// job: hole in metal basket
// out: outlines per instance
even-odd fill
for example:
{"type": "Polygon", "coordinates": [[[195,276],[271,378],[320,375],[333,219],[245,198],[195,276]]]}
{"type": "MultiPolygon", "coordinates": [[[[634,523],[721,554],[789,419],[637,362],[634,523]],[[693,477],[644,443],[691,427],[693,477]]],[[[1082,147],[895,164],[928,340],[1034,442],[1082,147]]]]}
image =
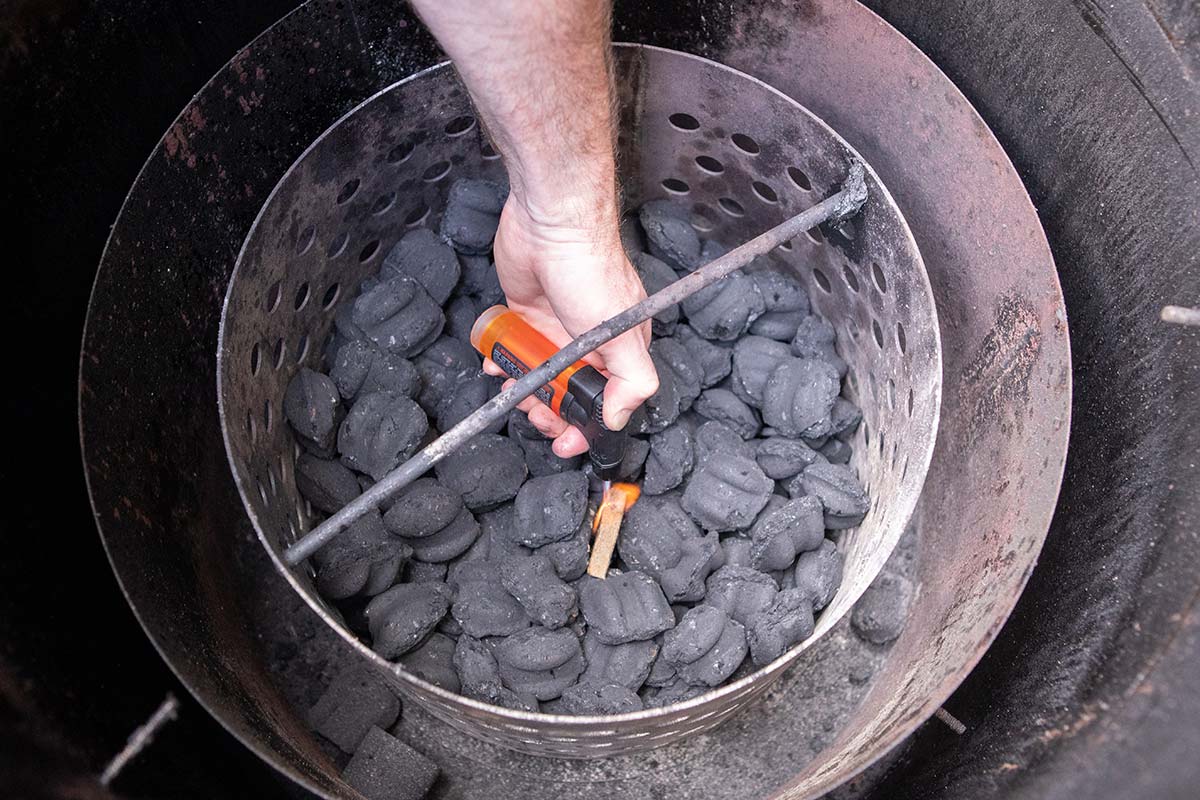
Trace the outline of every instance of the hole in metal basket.
{"type": "Polygon", "coordinates": [[[730,137],[732,142],[738,149],[747,154],[752,155],[757,155],[760,151],[760,147],[756,140],[747,135],[739,133],[735,133],[730,137]]]}
{"type": "Polygon", "coordinates": [[[909,416],[911,417],[913,412],[914,406],[914,397],[913,390],[910,388],[908,392],[907,403],[907,411],[909,416]]]}
{"type": "Polygon", "coordinates": [[[451,166],[449,161],[442,160],[429,165],[423,173],[421,178],[426,182],[435,182],[446,176],[450,172],[451,166]]]}
{"type": "Polygon", "coordinates": [[[310,294],[309,284],[306,282],[302,282],[298,288],[294,302],[294,308],[297,312],[302,309],[308,301],[310,294]]]}
{"type": "Polygon", "coordinates": [[[896,400],[896,387],[893,379],[889,378],[886,384],[886,397],[889,409],[890,410],[895,410],[896,400]]]}
{"type": "Polygon", "coordinates": [[[790,252],[794,249],[790,239],[781,243],[778,248],[779,249],[786,252],[790,252]]]}
{"type": "Polygon", "coordinates": [[[357,192],[360,185],[360,181],[357,177],[347,182],[342,188],[336,198],[336,203],[340,205],[349,201],[357,192]]]}
{"type": "Polygon", "coordinates": [[[264,504],[268,503],[268,498],[266,490],[261,480],[256,480],[256,485],[260,496],[264,504]]]}
{"type": "Polygon", "coordinates": [[[667,178],[660,183],[666,191],[676,194],[687,194],[690,190],[690,186],[682,180],[675,178],[667,178]]]}
{"type": "Polygon", "coordinates": [[[310,225],[301,233],[297,240],[296,253],[298,256],[303,255],[310,249],[315,240],[315,227],[310,225]]]}
{"type": "Polygon", "coordinates": [[[327,249],[326,257],[332,259],[341,255],[345,250],[349,241],[349,231],[343,231],[332,241],[327,249]]]}
{"type": "Polygon", "coordinates": [[[380,215],[388,211],[394,205],[396,197],[395,192],[389,192],[378,197],[372,207],[371,212],[372,215],[380,215]]]}
{"type": "Polygon", "coordinates": [[[273,312],[278,305],[281,297],[281,282],[275,281],[268,290],[266,297],[265,306],[267,313],[273,312]]]}
{"type": "Polygon", "coordinates": [[[857,277],[849,265],[848,263],[843,266],[843,273],[845,281],[850,290],[855,293],[859,292],[860,288],[859,282],[857,277]]]}
{"type": "Polygon", "coordinates": [[[811,191],[812,187],[811,182],[806,173],[794,166],[789,166],[786,171],[792,182],[799,188],[804,191],[811,191]]]}
{"type": "Polygon", "coordinates": [[[322,310],[328,310],[335,304],[340,292],[340,284],[334,283],[327,288],[322,300],[322,310]]]}
{"type": "Polygon", "coordinates": [[[897,343],[901,352],[906,354],[906,336],[903,324],[898,322],[896,328],[897,343]]]}
{"type": "Polygon", "coordinates": [[[697,130],[700,126],[699,121],[688,113],[679,112],[669,115],[668,119],[671,125],[679,130],[688,132],[697,130]]]}
{"type": "Polygon", "coordinates": [[[257,375],[260,367],[261,357],[261,347],[259,343],[255,343],[251,349],[250,358],[250,373],[252,377],[257,375]]]}
{"type": "Polygon", "coordinates": [[[700,155],[695,158],[695,162],[700,169],[711,174],[721,174],[724,170],[724,165],[718,160],[710,156],[704,155],[700,155]]]}
{"type": "Polygon", "coordinates": [[[824,237],[819,228],[815,227],[806,231],[806,236],[815,244],[819,245],[824,243],[824,237]]]}
{"type": "Polygon", "coordinates": [[[380,242],[377,240],[373,240],[367,243],[360,252],[358,259],[361,263],[365,263],[371,259],[379,249],[380,242]]]}
{"type": "Polygon", "coordinates": [[[752,189],[756,195],[765,202],[770,203],[774,203],[778,202],[778,196],[772,187],[765,183],[760,181],[752,181],[752,189]]]}
{"type": "Polygon", "coordinates": [[[276,341],[273,350],[273,363],[274,369],[278,370],[282,366],[284,359],[286,348],[286,344],[282,338],[276,341]]]}
{"type": "MultiPolygon", "coordinates": [[[[271,404],[269,400],[265,400],[263,407],[263,416],[264,428],[268,433],[271,432],[273,425],[273,417],[271,404]]],[[[274,491],[274,482],[272,479],[272,488],[274,491]]]]}
{"type": "Polygon", "coordinates": [[[879,322],[873,318],[871,324],[873,337],[877,345],[881,349],[883,349],[884,345],[883,333],[879,322]]]}
{"type": "Polygon", "coordinates": [[[880,266],[877,262],[871,261],[871,271],[874,282],[876,286],[881,293],[886,293],[888,289],[887,279],[880,266]]]}
{"type": "Polygon", "coordinates": [[[451,137],[460,136],[470,131],[475,125],[475,118],[470,115],[462,115],[451,120],[444,128],[445,133],[451,137]]]}
{"type": "Polygon", "coordinates": [[[693,208],[691,223],[694,228],[699,231],[704,232],[712,231],[716,225],[712,210],[707,206],[703,204],[696,204],[693,208]]]}
{"type": "Polygon", "coordinates": [[[821,290],[827,293],[831,293],[832,285],[827,276],[819,269],[815,268],[812,270],[814,279],[821,290]]]}
{"type": "Polygon", "coordinates": [[[494,160],[500,158],[500,154],[496,151],[490,142],[485,142],[481,148],[481,157],[485,160],[494,160]]]}
{"type": "Polygon", "coordinates": [[[404,224],[411,227],[418,225],[423,222],[430,212],[429,208],[422,202],[413,208],[406,216],[404,220],[404,224]]]}
{"type": "Polygon", "coordinates": [[[862,429],[863,435],[864,445],[869,446],[871,440],[869,426],[865,420],[862,423],[862,429]]]}
{"type": "Polygon", "coordinates": [[[722,210],[731,216],[740,217],[745,215],[745,211],[742,205],[737,201],[728,197],[722,197],[718,199],[718,204],[722,210]]]}
{"type": "Polygon", "coordinates": [[[390,164],[397,164],[402,163],[408,159],[412,154],[415,148],[414,142],[406,141],[397,145],[390,150],[386,156],[386,161],[390,164]]]}
{"type": "Polygon", "coordinates": [[[255,421],[251,412],[247,410],[246,415],[246,428],[252,444],[257,442],[257,426],[255,421]]]}
{"type": "Polygon", "coordinates": [[[296,364],[302,364],[308,352],[309,344],[309,337],[307,333],[301,335],[297,345],[297,353],[295,358],[296,364]]]}

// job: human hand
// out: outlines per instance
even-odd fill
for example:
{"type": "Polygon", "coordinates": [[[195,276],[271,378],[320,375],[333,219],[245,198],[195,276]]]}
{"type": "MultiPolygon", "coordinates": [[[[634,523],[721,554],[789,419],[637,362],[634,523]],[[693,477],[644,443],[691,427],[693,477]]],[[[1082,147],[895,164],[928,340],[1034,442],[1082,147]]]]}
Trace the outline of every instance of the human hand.
{"type": "MultiPolygon", "coordinates": [[[[542,218],[511,194],[502,212],[494,246],[496,268],[510,308],[519,313],[560,348],[580,334],[646,297],[645,289],[621,246],[615,214],[601,213],[583,225],[542,218]]],[[[649,321],[603,345],[585,359],[609,378],[603,406],[604,423],[612,430],[623,429],[633,411],[658,389],[658,379],[648,351],[651,333],[649,321]]],[[[589,446],[581,431],[569,425],[534,396],[517,406],[543,434],[554,439],[553,452],[563,458],[586,452],[589,446]]],[[[483,365],[486,373],[499,376],[505,373],[488,358],[483,365]]]]}

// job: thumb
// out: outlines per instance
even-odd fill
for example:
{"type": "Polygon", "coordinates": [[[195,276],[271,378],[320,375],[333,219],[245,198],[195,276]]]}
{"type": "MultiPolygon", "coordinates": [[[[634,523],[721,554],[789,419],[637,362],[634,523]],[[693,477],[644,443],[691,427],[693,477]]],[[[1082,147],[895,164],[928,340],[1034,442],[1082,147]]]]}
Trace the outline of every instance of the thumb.
{"type": "Polygon", "coordinates": [[[655,367],[646,347],[646,341],[641,332],[635,328],[599,349],[610,377],[604,394],[603,415],[605,425],[613,431],[624,428],[633,412],[648,398],[657,391],[659,382],[655,367]]]}

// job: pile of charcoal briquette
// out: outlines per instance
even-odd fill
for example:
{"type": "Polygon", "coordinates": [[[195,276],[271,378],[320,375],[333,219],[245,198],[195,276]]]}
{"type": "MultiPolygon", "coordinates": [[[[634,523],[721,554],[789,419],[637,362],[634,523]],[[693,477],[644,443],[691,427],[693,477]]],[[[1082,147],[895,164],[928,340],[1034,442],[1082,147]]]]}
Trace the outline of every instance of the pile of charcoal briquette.
{"type": "MultiPolygon", "coordinates": [[[[827,606],[841,581],[842,559],[828,532],[856,526],[868,510],[868,498],[846,463],[861,412],[839,394],[847,364],[835,353],[833,328],[810,310],[807,294],[795,279],[763,262],[733,275],[654,318],[652,352],[661,388],[634,417],[621,479],[640,483],[643,494],[624,519],[612,568],[604,580],[584,575],[598,486],[584,458],[562,459],[519,411],[446,458],[381,511],[368,514],[312,557],[318,591],[341,611],[347,625],[383,656],[431,683],[501,707],[571,714],[611,714],[684,701],[769,662],[814,632],[814,615],[827,606]]],[[[334,512],[497,392],[501,381],[485,375],[468,337],[474,318],[504,298],[489,253],[507,189],[484,180],[459,180],[451,189],[439,232],[418,228],[403,237],[352,300],[344,301],[325,351],[326,374],[303,368],[286,389],[285,413],[304,450],[296,466],[297,486],[316,512],[334,512]]],[[[649,293],[724,252],[720,244],[700,239],[681,206],[656,199],[623,227],[623,241],[649,293]]]]}

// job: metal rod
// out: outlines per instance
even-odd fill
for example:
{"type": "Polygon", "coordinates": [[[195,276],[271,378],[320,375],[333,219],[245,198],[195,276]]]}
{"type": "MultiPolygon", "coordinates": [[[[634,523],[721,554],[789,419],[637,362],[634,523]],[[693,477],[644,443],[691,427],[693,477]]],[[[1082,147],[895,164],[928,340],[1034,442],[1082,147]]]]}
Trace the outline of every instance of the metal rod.
{"type": "Polygon", "coordinates": [[[1161,319],[1166,322],[1193,326],[1200,326],[1200,308],[1192,308],[1173,305],[1167,305],[1162,308],[1161,313],[1161,319]]]}
{"type": "Polygon", "coordinates": [[[939,707],[934,713],[935,717],[942,722],[956,734],[960,735],[964,734],[966,730],[966,726],[943,707],[939,707]]]}
{"type": "Polygon", "coordinates": [[[783,243],[823,223],[844,220],[856,214],[866,201],[867,193],[862,163],[854,162],[840,191],[750,240],[582,334],[508,388],[500,393],[286,549],[282,556],[289,567],[299,564],[343,531],[364,514],[379,507],[441,460],[487,428],[572,364],[604,344],[707,286],[721,279],[783,243]]]}
{"type": "Polygon", "coordinates": [[[168,722],[174,720],[177,716],[179,704],[173,694],[169,693],[147,722],[135,729],[129,737],[125,746],[106,766],[99,780],[102,786],[107,786],[117,777],[127,764],[143,751],[153,740],[159,729],[168,722]]]}

